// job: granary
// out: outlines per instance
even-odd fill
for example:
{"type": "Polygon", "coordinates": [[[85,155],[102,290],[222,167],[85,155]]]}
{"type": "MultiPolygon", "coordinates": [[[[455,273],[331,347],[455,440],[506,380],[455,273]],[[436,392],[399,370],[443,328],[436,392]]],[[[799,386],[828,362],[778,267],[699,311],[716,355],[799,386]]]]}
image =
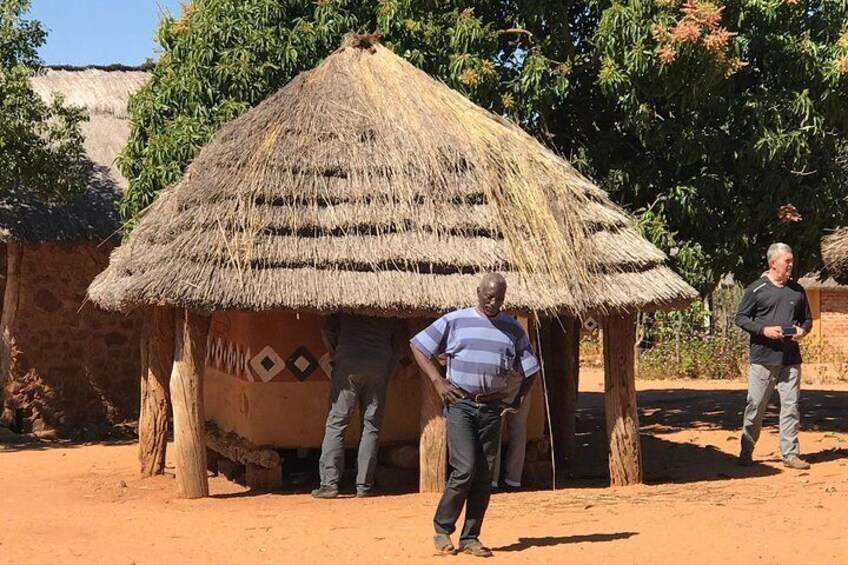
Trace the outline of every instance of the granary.
{"type": "MultiPolygon", "coordinates": [[[[122,311],[144,306],[148,314],[149,380],[163,388],[170,374],[178,486],[187,498],[208,494],[205,445],[257,468],[278,463],[266,448],[320,447],[328,390],[319,330],[324,315],[338,311],[405,318],[412,332],[443,312],[473,304],[480,273],[499,270],[509,280],[506,309],[526,317],[541,336],[555,436],[568,437],[573,422],[579,317],[603,320],[611,477],[616,485],[642,481],[634,382],[635,313],[641,309],[672,308],[693,299],[695,292],[665,265],[665,255],[636,233],[629,218],[597,187],[515,125],[488,112],[406,62],[367,36],[348,36],[342,46],[315,69],[303,73],[253,109],[221,128],[191,164],[182,180],[165,190],[143,216],[126,244],[114,251],[108,268],[90,285],[89,296],[105,308],[122,311]],[[206,419],[219,433],[206,435],[206,419]]],[[[433,389],[409,364],[391,378],[382,442],[419,441],[421,491],[440,491],[445,475],[445,424],[433,389]]],[[[542,434],[542,394],[538,396],[530,436],[542,434]]],[[[141,439],[143,444],[164,448],[163,439],[141,439]]],[[[161,434],[161,428],[152,427],[142,434],[161,434]]]]}
{"type": "Polygon", "coordinates": [[[128,139],[127,97],[147,80],[148,73],[132,69],[50,69],[32,79],[35,92],[49,101],[55,92],[63,95],[67,103],[87,109],[90,119],[82,125],[85,149],[94,171],[85,193],[64,206],[42,204],[26,188],[18,187],[0,195],[0,261],[2,268],[2,342],[0,346],[0,380],[3,396],[3,423],[21,431],[75,438],[101,436],[112,424],[134,419],[138,409],[139,339],[138,317],[106,312],[85,301],[87,286],[107,264],[110,251],[121,240],[117,204],[125,183],[112,162],[128,139]]]}
{"type": "Polygon", "coordinates": [[[844,376],[848,363],[848,228],[842,228],[822,238],[822,255],[825,267],[821,270],[806,275],[797,281],[805,288],[813,317],[813,328],[805,343],[813,345],[818,353],[819,363],[814,364],[813,371],[824,376],[844,376]]]}

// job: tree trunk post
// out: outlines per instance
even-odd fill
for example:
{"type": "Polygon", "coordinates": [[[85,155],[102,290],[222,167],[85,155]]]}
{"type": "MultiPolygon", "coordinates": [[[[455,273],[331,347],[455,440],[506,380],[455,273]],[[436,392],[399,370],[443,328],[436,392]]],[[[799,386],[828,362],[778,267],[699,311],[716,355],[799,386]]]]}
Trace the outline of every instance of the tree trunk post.
{"type": "MultiPolygon", "coordinates": [[[[423,372],[419,371],[421,391],[420,429],[419,450],[419,491],[424,493],[443,492],[446,483],[447,473],[447,426],[442,399],[438,395],[428,377],[423,372]]],[[[427,327],[427,322],[423,320],[410,324],[413,335],[427,327]]]]}
{"type": "Polygon", "coordinates": [[[605,401],[609,454],[610,477],[612,486],[622,486],[642,483],[643,478],[635,382],[635,364],[634,345],[636,336],[635,315],[608,315],[604,322],[603,333],[603,347],[605,374],[605,401]]]}
{"type": "Polygon", "coordinates": [[[176,315],[175,332],[174,365],[170,385],[173,413],[175,443],[174,448],[176,475],[179,493],[183,498],[198,498],[208,496],[208,489],[203,398],[203,375],[205,364],[206,346],[210,317],[187,309],[176,315]]]}
{"type": "Polygon", "coordinates": [[[14,429],[15,419],[15,410],[12,404],[12,385],[17,376],[17,358],[20,354],[17,344],[17,337],[19,319],[18,315],[21,269],[23,253],[23,245],[18,242],[10,241],[6,244],[7,260],[7,278],[3,298],[2,316],[0,314],[0,338],[2,342],[0,346],[0,422],[14,429]]]}
{"type": "Polygon", "coordinates": [[[549,413],[551,438],[555,464],[558,470],[564,468],[564,424],[565,420],[564,385],[564,360],[562,356],[562,346],[557,318],[545,317],[540,322],[538,339],[546,386],[547,402],[549,413]]]}
{"type": "Polygon", "coordinates": [[[542,321],[540,334],[548,396],[555,463],[559,469],[573,464],[576,450],[576,425],[577,385],[579,366],[579,335],[580,323],[576,318],[564,316],[560,318],[547,318],[542,321]]]}
{"type": "Polygon", "coordinates": [[[139,438],[139,460],[143,477],[164,474],[167,440],[169,406],[170,408],[169,382],[174,361],[175,333],[175,320],[174,309],[167,306],[161,307],[148,307],[145,312],[141,344],[141,401],[138,432],[139,438]]]}
{"type": "Polygon", "coordinates": [[[562,356],[564,368],[563,386],[564,390],[564,422],[562,426],[563,442],[563,456],[568,466],[574,466],[576,454],[576,438],[577,406],[579,379],[579,350],[581,325],[579,319],[572,317],[562,317],[558,329],[562,334],[563,341],[562,350],[562,356]]]}

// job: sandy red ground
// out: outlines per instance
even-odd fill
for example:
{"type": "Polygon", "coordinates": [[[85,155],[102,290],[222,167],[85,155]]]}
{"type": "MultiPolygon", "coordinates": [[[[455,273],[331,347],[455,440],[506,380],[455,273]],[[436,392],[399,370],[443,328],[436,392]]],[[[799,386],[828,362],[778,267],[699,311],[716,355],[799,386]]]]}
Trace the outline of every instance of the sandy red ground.
{"type": "MultiPolygon", "coordinates": [[[[484,529],[483,541],[495,548],[495,561],[505,563],[643,563],[647,564],[740,563],[848,563],[848,423],[848,385],[808,387],[804,394],[802,448],[814,464],[809,473],[786,470],[779,463],[774,413],[754,455],[760,463],[749,469],[735,466],[739,413],[744,402],[744,382],[639,382],[646,486],[617,489],[603,487],[602,388],[597,373],[583,375],[580,416],[581,462],[561,490],[494,495],[484,529]]],[[[316,502],[306,495],[255,495],[222,478],[211,478],[212,498],[193,501],[177,499],[173,478],[139,479],[136,470],[135,445],[102,446],[0,445],[0,564],[80,563],[137,564],[170,563],[470,563],[478,560],[469,556],[434,556],[430,519],[438,496],[413,494],[316,502]]]]}

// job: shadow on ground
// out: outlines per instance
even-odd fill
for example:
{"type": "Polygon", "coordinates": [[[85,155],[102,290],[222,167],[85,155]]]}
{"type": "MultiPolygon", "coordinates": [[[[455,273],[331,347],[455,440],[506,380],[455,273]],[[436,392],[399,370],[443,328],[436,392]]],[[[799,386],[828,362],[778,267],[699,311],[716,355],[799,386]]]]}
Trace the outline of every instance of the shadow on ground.
{"type": "MultiPolygon", "coordinates": [[[[750,467],[739,467],[736,463],[742,417],[746,401],[746,391],[733,389],[701,390],[680,388],[638,392],[639,413],[645,480],[648,484],[681,483],[736,479],[773,475],[782,471],[761,461],[750,467]],[[671,441],[665,437],[684,430],[693,432],[689,442],[671,441]],[[727,433],[717,436],[711,432],[714,444],[703,445],[698,439],[698,431],[727,433]]],[[[567,487],[606,487],[608,483],[604,397],[602,393],[582,392],[579,397],[578,416],[578,452],[573,468],[560,473],[558,484],[567,487]]],[[[845,432],[848,419],[848,391],[807,390],[802,392],[802,430],[828,433],[845,432]]],[[[812,464],[848,457],[848,449],[829,449],[816,451],[815,446],[802,445],[803,454],[812,464]]],[[[764,429],[776,429],[778,422],[777,394],[775,394],[764,419],[764,429]]]]}
{"type": "Polygon", "coordinates": [[[602,534],[570,535],[566,536],[550,536],[534,538],[520,537],[517,542],[506,546],[491,548],[496,552],[516,552],[535,547],[548,547],[568,544],[587,543],[609,542],[622,539],[627,539],[639,534],[635,532],[618,532],[620,533],[602,534]]]}

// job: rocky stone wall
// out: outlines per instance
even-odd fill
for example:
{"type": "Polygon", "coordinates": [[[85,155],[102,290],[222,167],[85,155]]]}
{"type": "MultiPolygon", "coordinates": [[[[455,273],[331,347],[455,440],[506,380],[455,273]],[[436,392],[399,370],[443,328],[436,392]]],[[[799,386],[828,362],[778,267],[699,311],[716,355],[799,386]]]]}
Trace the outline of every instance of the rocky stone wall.
{"type": "Polygon", "coordinates": [[[21,431],[77,439],[93,439],[108,436],[117,424],[137,419],[139,400],[139,341],[141,317],[137,314],[128,316],[105,312],[85,300],[86,289],[95,276],[106,267],[112,244],[74,243],[9,244],[5,297],[2,320],[4,365],[8,366],[4,394],[8,409],[3,418],[21,431]]]}

